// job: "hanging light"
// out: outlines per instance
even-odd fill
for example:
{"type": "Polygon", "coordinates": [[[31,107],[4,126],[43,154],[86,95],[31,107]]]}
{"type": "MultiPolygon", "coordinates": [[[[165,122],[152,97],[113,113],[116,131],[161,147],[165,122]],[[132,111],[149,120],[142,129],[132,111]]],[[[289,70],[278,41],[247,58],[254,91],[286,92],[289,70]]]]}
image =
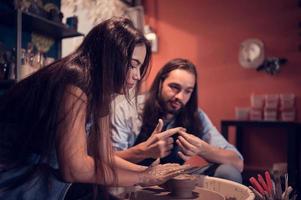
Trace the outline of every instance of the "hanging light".
{"type": "Polygon", "coordinates": [[[144,34],[146,38],[150,41],[151,45],[152,52],[158,52],[158,40],[157,35],[152,29],[149,25],[145,25],[144,28],[144,34]]]}

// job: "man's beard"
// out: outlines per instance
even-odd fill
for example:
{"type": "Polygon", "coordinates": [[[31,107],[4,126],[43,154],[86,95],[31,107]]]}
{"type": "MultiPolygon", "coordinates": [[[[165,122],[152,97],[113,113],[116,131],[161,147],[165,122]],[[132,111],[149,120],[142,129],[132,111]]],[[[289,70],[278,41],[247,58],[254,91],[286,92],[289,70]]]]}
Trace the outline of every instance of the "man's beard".
{"type": "Polygon", "coordinates": [[[181,107],[178,109],[169,108],[168,105],[172,103],[170,102],[174,102],[170,100],[165,101],[161,99],[160,102],[161,107],[164,114],[166,115],[168,114],[175,115],[183,110],[184,106],[185,105],[181,102],[177,100],[178,103],[180,103],[181,107]]]}

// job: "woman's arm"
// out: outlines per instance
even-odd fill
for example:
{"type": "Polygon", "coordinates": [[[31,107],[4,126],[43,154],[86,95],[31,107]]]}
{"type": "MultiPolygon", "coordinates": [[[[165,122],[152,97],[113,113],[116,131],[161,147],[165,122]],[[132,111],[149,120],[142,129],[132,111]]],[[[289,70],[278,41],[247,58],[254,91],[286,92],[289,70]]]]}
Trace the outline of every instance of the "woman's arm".
{"type": "MultiPolygon", "coordinates": [[[[93,158],[87,154],[87,139],[85,127],[86,119],[86,112],[87,98],[81,89],[74,87],[69,87],[63,100],[63,104],[59,119],[63,119],[59,126],[57,138],[57,145],[58,159],[61,172],[64,179],[69,182],[94,183],[103,184],[107,185],[112,183],[113,179],[112,177],[106,177],[108,181],[107,183],[102,183],[104,174],[98,174],[95,170],[95,163],[93,158]]],[[[124,168],[120,168],[116,170],[118,177],[118,184],[123,185],[133,185],[139,183],[139,174],[124,168]]]]}
{"type": "Polygon", "coordinates": [[[177,133],[181,130],[185,130],[183,128],[179,127],[169,129],[163,132],[161,132],[163,126],[163,122],[160,118],[159,121],[156,127],[150,137],[144,142],[138,144],[125,150],[120,151],[116,151],[115,154],[116,155],[126,160],[136,163],[148,158],[154,158],[154,159],[166,157],[168,155],[169,155],[173,147],[173,143],[174,143],[173,139],[171,136],[177,133]]]}
{"type": "Polygon", "coordinates": [[[146,170],[147,168],[148,167],[139,165],[129,162],[128,161],[123,159],[118,156],[115,155],[114,157],[115,161],[116,167],[120,169],[130,170],[136,172],[142,172],[146,170]]]}

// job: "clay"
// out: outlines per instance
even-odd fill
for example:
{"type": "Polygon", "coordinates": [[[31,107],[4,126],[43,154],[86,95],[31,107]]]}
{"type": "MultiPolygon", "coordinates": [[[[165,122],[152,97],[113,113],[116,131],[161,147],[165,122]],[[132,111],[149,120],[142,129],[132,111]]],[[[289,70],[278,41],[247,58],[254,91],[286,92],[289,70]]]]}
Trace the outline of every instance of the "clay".
{"type": "Polygon", "coordinates": [[[193,198],[193,190],[195,189],[196,183],[196,179],[194,176],[186,174],[182,174],[180,175],[175,177],[168,181],[168,187],[173,197],[174,196],[176,198],[193,198]]]}

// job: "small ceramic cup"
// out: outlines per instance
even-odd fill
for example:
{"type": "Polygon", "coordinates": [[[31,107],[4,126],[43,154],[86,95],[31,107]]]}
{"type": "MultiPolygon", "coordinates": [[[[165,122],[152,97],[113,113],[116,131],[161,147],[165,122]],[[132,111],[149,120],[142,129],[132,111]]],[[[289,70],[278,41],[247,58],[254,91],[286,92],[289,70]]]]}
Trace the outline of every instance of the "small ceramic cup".
{"type": "Polygon", "coordinates": [[[173,178],[168,181],[168,187],[172,195],[173,196],[177,198],[189,198],[193,197],[193,193],[192,192],[194,189],[197,183],[196,177],[186,174],[182,174],[173,178]]]}

